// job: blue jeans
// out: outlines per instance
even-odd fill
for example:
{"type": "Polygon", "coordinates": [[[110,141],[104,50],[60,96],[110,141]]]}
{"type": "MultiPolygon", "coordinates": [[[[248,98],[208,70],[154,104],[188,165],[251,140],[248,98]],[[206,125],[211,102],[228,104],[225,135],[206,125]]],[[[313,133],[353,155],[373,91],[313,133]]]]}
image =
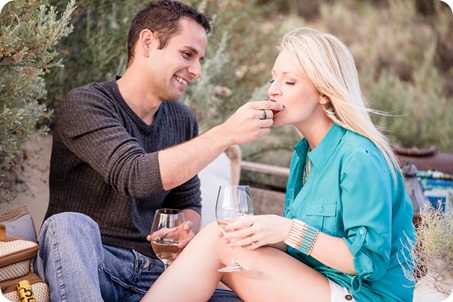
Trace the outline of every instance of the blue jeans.
{"type": "MultiPolygon", "coordinates": [[[[98,224],[88,216],[78,213],[67,212],[51,216],[44,223],[40,232],[39,243],[40,247],[34,270],[45,280],[49,283],[51,298],[51,302],[67,301],[71,302],[86,301],[140,301],[146,292],[163,271],[164,267],[161,261],[144,255],[136,251],[102,244],[98,224]]],[[[209,301],[214,302],[241,301],[233,292],[222,290],[217,290],[209,301]]]]}

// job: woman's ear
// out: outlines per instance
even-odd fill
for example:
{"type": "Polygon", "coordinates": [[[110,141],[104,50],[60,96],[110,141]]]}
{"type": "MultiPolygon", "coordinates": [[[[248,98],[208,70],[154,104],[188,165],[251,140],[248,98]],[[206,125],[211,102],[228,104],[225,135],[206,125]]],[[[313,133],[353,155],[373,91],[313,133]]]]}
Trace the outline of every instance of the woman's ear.
{"type": "Polygon", "coordinates": [[[329,97],[324,94],[321,94],[320,97],[320,104],[323,105],[330,105],[328,106],[332,105],[330,104],[331,102],[329,97]]]}

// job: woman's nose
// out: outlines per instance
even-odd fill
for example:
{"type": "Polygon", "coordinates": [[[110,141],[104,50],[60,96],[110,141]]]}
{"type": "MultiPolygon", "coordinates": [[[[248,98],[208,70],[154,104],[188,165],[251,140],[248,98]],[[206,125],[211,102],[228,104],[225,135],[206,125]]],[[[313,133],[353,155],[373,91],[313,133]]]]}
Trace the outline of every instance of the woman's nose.
{"type": "Polygon", "coordinates": [[[272,83],[268,90],[268,94],[271,98],[275,96],[281,95],[281,91],[277,86],[275,82],[273,83],[272,83]]]}

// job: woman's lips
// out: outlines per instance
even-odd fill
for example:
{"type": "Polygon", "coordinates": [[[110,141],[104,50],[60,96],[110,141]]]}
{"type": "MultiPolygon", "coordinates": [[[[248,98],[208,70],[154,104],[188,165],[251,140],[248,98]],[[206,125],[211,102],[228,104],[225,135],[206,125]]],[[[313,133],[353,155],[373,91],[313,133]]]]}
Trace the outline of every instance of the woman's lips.
{"type": "MultiPolygon", "coordinates": [[[[275,115],[279,113],[279,112],[280,111],[272,110],[274,116],[275,115]]],[[[269,99],[269,101],[273,102],[277,102],[275,100],[271,99],[269,99]]]]}

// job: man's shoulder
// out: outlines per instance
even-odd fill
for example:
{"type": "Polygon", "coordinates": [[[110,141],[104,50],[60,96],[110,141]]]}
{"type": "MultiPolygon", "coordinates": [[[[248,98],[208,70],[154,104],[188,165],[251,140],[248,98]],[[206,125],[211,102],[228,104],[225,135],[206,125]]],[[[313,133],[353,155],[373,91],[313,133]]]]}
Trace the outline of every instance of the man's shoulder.
{"type": "Polygon", "coordinates": [[[93,82],[71,89],[67,95],[67,98],[69,98],[77,96],[77,95],[96,94],[102,95],[103,94],[110,94],[114,93],[116,83],[113,79],[101,82],[93,82]]]}
{"type": "Polygon", "coordinates": [[[114,80],[108,80],[110,81],[88,83],[88,84],[74,88],[68,92],[64,98],[61,103],[60,110],[64,110],[66,107],[71,110],[78,108],[93,107],[101,106],[111,108],[113,103],[117,103],[116,99],[117,100],[120,95],[118,89],[114,80]]]}
{"type": "Polygon", "coordinates": [[[73,89],[66,94],[60,105],[58,115],[60,119],[65,117],[71,119],[77,116],[85,116],[94,112],[99,112],[98,108],[102,108],[111,111],[118,107],[116,104],[117,94],[114,87],[115,83],[111,81],[99,82],[94,82],[73,89]]]}

